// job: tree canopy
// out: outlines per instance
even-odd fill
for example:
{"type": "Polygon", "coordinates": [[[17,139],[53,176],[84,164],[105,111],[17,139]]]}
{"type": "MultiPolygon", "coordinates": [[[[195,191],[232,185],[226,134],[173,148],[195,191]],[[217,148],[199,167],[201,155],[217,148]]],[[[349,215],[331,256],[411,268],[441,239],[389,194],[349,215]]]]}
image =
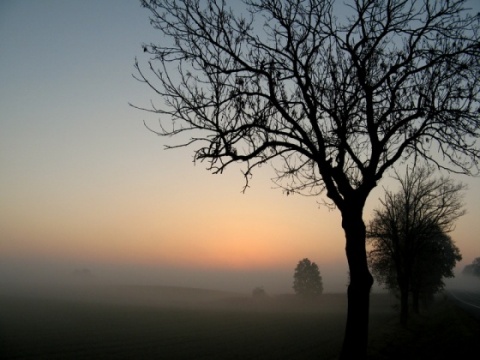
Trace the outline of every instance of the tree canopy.
{"type": "Polygon", "coordinates": [[[294,282],[293,287],[296,294],[305,297],[314,297],[323,294],[323,284],[319,269],[316,263],[312,262],[307,258],[305,258],[298,263],[295,269],[294,276],[294,282]]]}
{"type": "Polygon", "coordinates": [[[454,278],[453,270],[458,262],[462,260],[462,256],[459,249],[450,236],[439,230],[434,230],[432,236],[426,239],[421,249],[417,255],[413,270],[413,274],[411,286],[411,292],[413,296],[413,308],[417,313],[419,309],[419,300],[428,301],[438,292],[445,288],[444,278],[454,278]]]}
{"type": "Polygon", "coordinates": [[[211,170],[218,173],[233,162],[245,161],[247,182],[253,168],[275,158],[278,176],[287,190],[317,194],[326,188],[328,197],[339,207],[343,207],[345,195],[363,186],[371,187],[397,160],[414,155],[423,157],[441,167],[468,174],[478,170],[479,150],[475,143],[478,136],[480,103],[479,18],[463,11],[463,1],[379,1],[355,0],[346,5],[349,16],[335,17],[333,0],[292,1],[245,0],[245,13],[235,13],[225,1],[173,0],[145,1],[141,3],[151,11],[151,24],[167,36],[160,44],[144,44],[144,50],[154,56],[150,66],[152,80],[136,63],[140,80],[150,85],[166,104],[145,109],[167,117],[162,119],[156,133],[167,136],[195,130],[190,137],[176,146],[197,144],[195,159],[209,161],[211,170]]]}

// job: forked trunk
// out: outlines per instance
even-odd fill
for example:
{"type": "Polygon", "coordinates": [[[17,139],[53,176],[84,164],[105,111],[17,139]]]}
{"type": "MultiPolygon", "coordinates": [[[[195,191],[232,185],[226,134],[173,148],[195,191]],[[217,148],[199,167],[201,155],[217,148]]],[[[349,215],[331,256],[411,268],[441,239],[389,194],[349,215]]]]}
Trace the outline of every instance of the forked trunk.
{"type": "Polygon", "coordinates": [[[366,229],[362,217],[362,206],[355,209],[350,209],[342,212],[342,226],[346,235],[346,252],[350,273],[350,282],[348,288],[348,307],[346,329],[340,359],[344,360],[357,359],[367,359],[369,311],[369,306],[370,290],[373,283],[373,278],[368,269],[366,249],[366,229]]]}

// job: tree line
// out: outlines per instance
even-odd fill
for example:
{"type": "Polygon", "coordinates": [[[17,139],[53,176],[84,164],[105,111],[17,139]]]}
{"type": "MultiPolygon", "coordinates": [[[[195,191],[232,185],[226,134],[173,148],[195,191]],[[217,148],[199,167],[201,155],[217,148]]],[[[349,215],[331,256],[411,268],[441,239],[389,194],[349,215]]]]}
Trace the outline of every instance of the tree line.
{"type": "Polygon", "coordinates": [[[412,297],[413,312],[418,313],[421,299],[425,303],[432,299],[433,295],[444,288],[444,279],[454,276],[453,270],[456,264],[462,257],[452,238],[448,235],[454,228],[454,222],[465,213],[462,200],[464,185],[444,177],[435,178],[433,170],[425,166],[411,169],[407,168],[403,178],[397,172],[395,178],[401,187],[398,192],[386,191],[380,208],[375,210],[367,231],[368,242],[371,246],[369,253],[369,262],[373,273],[378,282],[383,284],[400,298],[400,315],[401,323],[406,325],[410,306],[409,297],[412,297]]]}

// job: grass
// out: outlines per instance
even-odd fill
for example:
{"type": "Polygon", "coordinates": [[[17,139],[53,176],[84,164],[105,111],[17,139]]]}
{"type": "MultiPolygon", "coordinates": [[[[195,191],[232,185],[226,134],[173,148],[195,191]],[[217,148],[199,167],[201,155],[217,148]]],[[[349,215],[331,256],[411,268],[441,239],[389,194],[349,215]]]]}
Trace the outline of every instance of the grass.
{"type": "Polygon", "coordinates": [[[251,303],[241,300],[218,302],[200,306],[147,305],[118,303],[112,304],[101,302],[78,302],[71,300],[46,299],[38,300],[11,298],[0,302],[2,340],[0,346],[3,352],[2,359],[77,359],[96,358],[119,359],[135,358],[154,359],[265,359],[269,358],[308,359],[316,358],[320,348],[327,358],[331,358],[338,352],[339,340],[343,325],[337,321],[343,316],[336,313],[328,314],[312,309],[296,308],[290,304],[251,303]]]}
{"type": "MultiPolygon", "coordinates": [[[[72,293],[68,296],[36,296],[0,295],[0,358],[5,359],[276,359],[337,359],[343,336],[345,322],[346,295],[325,294],[318,302],[302,302],[290,296],[277,297],[259,301],[230,294],[170,288],[129,288],[121,291],[85,293],[72,293]]],[[[388,295],[372,295],[370,351],[372,360],[387,359],[422,359],[429,358],[446,359],[447,350],[457,349],[457,353],[465,354],[474,349],[478,350],[479,324],[445,300],[440,302],[426,314],[412,320],[411,327],[404,329],[398,326],[392,300],[388,295]],[[457,345],[463,345],[467,350],[458,350],[457,345]]]]}
{"type": "Polygon", "coordinates": [[[457,359],[469,359],[476,358],[480,352],[480,322],[455,305],[447,297],[439,296],[431,307],[416,315],[411,313],[407,326],[403,327],[399,324],[398,317],[380,327],[376,328],[374,334],[370,338],[370,346],[369,351],[371,360],[386,360],[407,359],[411,360],[430,359],[444,360],[457,359]]]}

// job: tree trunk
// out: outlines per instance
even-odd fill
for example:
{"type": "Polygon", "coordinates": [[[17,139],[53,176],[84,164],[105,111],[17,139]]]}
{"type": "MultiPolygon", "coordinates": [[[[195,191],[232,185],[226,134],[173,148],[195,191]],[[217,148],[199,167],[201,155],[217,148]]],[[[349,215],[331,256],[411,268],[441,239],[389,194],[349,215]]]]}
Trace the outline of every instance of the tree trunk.
{"type": "Polygon", "coordinates": [[[414,290],[412,294],[412,301],[413,299],[412,306],[413,311],[415,314],[419,314],[420,312],[420,308],[419,304],[420,300],[420,294],[418,290],[414,290]]]}
{"type": "Polygon", "coordinates": [[[369,311],[369,299],[371,286],[373,285],[373,278],[368,269],[366,249],[366,229],[362,217],[362,213],[363,205],[356,208],[350,208],[342,211],[342,226],[346,235],[346,253],[349,266],[350,276],[350,283],[348,287],[348,307],[346,329],[340,358],[341,360],[354,359],[359,360],[367,358],[368,333],[369,311]]]}
{"type": "Polygon", "coordinates": [[[402,326],[406,326],[407,324],[408,317],[409,313],[409,287],[404,281],[400,286],[400,321],[402,326]]]}

